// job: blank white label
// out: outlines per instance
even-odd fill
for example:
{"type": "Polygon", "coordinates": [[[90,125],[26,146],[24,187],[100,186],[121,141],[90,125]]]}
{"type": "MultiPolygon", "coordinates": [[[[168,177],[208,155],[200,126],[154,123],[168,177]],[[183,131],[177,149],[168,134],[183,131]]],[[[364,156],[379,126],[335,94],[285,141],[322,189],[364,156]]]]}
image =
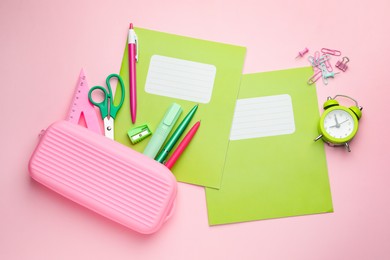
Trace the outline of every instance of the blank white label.
{"type": "Polygon", "coordinates": [[[288,134],[291,134],[295,132],[295,126],[292,102],[290,95],[284,94],[285,95],[280,95],[242,99],[237,100],[234,115],[230,137],[230,140],[237,140],[272,136],[288,134]]]}
{"type": "Polygon", "coordinates": [[[145,90],[147,93],[170,97],[180,99],[201,103],[209,103],[211,99],[216,72],[216,67],[213,65],[207,64],[157,55],[153,55],[150,64],[146,81],[145,90]]]}

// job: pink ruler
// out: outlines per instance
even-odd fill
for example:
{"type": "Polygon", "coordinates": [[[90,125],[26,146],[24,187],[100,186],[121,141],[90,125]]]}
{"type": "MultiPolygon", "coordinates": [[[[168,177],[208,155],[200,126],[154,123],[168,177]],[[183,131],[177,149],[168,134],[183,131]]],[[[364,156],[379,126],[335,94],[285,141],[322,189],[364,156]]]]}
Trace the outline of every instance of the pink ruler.
{"type": "Polygon", "coordinates": [[[85,74],[82,68],[80,73],[78,81],[76,87],[71,105],[68,113],[67,120],[73,123],[78,124],[81,116],[83,114],[87,128],[99,134],[102,134],[98,116],[92,103],[90,103],[88,96],[89,89],[85,74]]]}

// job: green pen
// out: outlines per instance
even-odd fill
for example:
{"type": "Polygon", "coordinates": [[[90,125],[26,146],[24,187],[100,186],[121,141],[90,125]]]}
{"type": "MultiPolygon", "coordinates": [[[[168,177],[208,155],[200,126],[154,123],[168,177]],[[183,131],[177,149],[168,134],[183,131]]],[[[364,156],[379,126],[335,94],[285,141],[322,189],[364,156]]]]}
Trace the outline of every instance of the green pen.
{"type": "Polygon", "coordinates": [[[185,117],[181,123],[179,125],[168,141],[164,147],[155,159],[157,161],[161,163],[164,161],[169,153],[175,145],[177,141],[178,141],[193,117],[199,105],[195,105],[191,110],[185,117]]]}

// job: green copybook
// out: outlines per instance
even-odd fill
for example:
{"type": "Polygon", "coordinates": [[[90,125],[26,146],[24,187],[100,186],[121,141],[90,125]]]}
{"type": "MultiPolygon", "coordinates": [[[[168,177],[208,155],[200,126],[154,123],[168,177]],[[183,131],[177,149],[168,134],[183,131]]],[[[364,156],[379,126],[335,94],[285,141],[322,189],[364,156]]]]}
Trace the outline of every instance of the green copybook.
{"type": "Polygon", "coordinates": [[[317,128],[319,113],[316,91],[315,87],[304,84],[312,73],[312,68],[298,68],[293,69],[243,75],[235,112],[232,127],[222,182],[220,189],[206,188],[206,194],[209,224],[214,225],[319,213],[332,212],[333,210],[325,153],[323,143],[312,141],[318,135],[317,128]]]}
{"type": "MultiPolygon", "coordinates": [[[[172,170],[178,181],[215,188],[220,187],[234,109],[240,84],[246,49],[242,47],[202,40],[165,33],[139,28],[135,28],[139,44],[138,62],[136,66],[137,82],[137,110],[136,123],[132,124],[130,115],[128,55],[127,44],[124,52],[120,74],[126,86],[125,100],[115,119],[115,140],[142,153],[150,138],[146,139],[135,145],[131,143],[127,133],[133,127],[147,123],[151,131],[155,131],[169,106],[174,102],[180,105],[183,110],[170,135],[194,105],[199,104],[197,112],[179,142],[196,122],[201,120],[201,125],[192,141],[173,167],[172,170]]],[[[120,94],[120,89],[117,89],[116,100],[120,94]]]]}

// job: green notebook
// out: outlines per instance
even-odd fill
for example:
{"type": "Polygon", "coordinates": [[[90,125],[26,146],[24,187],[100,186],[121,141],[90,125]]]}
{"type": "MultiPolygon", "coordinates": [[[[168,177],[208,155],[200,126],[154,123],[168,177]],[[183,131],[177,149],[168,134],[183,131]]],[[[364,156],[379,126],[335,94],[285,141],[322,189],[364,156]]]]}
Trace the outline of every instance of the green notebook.
{"type": "MultiPolygon", "coordinates": [[[[137,144],[133,145],[126,133],[133,127],[147,123],[153,133],[169,107],[174,102],[182,106],[183,112],[176,123],[175,128],[194,105],[199,104],[199,108],[183,136],[181,140],[196,121],[201,120],[201,125],[193,140],[171,170],[179,181],[219,189],[222,176],[234,108],[238,93],[246,50],[242,47],[202,40],[138,28],[134,28],[138,37],[139,45],[138,62],[136,67],[137,79],[137,114],[135,126],[131,123],[128,86],[129,82],[127,44],[124,52],[120,74],[126,86],[125,100],[115,120],[115,140],[142,153],[150,138],[148,138],[137,144]]],[[[120,94],[120,89],[116,96],[120,94]]]]}
{"type": "Polygon", "coordinates": [[[274,218],[329,212],[333,210],[324,146],[323,142],[314,142],[313,139],[318,135],[317,128],[319,113],[316,91],[315,87],[304,84],[313,72],[311,68],[293,69],[243,75],[232,126],[224,173],[220,190],[206,187],[206,194],[209,224],[214,225],[274,218]]]}

